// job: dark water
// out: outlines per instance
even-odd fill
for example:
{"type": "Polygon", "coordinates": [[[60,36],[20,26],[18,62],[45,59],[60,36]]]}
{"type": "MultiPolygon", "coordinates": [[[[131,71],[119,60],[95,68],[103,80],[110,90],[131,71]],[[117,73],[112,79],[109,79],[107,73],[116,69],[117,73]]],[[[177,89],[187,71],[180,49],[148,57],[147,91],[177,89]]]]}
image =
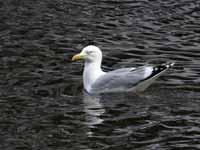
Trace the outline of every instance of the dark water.
{"type": "Polygon", "coordinates": [[[193,150],[200,149],[200,90],[199,86],[200,80],[200,0],[194,0],[111,0],[8,0],[4,1],[0,0],[0,7],[0,115],[0,150],[30,149],[39,150],[93,150],[122,150],[126,149],[149,150],[193,150]],[[103,70],[110,70],[122,67],[137,66],[143,65],[147,62],[177,61],[175,67],[164,75],[144,93],[137,95],[130,93],[111,94],[92,97],[82,91],[82,62],[72,63],[70,59],[72,55],[78,52],[88,44],[95,44],[104,51],[103,70]]]}

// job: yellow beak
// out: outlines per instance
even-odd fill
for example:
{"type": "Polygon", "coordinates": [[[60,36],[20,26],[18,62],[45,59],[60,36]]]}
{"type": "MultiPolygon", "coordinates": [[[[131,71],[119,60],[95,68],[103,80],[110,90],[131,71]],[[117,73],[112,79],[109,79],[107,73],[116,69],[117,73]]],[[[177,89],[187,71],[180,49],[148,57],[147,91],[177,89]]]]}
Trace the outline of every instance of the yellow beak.
{"type": "Polygon", "coordinates": [[[84,58],[84,54],[83,56],[80,52],[79,54],[77,54],[72,57],[72,61],[79,60],[84,58]]]}

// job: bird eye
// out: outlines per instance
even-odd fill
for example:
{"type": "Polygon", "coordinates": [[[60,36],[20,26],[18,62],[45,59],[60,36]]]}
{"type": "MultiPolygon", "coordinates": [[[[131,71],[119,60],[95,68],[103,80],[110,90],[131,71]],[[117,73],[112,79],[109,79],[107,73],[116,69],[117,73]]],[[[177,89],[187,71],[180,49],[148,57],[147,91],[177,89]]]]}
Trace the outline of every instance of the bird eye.
{"type": "Polygon", "coordinates": [[[93,53],[93,51],[87,51],[88,55],[89,54],[93,53]]]}

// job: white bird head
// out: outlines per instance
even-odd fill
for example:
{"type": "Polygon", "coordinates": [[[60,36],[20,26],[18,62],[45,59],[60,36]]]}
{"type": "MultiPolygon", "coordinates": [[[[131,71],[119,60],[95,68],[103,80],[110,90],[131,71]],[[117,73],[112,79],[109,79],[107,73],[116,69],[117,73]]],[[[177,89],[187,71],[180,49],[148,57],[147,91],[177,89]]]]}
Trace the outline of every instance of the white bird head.
{"type": "Polygon", "coordinates": [[[86,60],[84,61],[88,63],[92,62],[96,62],[101,63],[102,59],[102,54],[101,50],[97,47],[93,45],[88,45],[90,46],[87,46],[84,48],[83,49],[80,53],[75,55],[72,57],[72,61],[83,59],[86,60]]]}

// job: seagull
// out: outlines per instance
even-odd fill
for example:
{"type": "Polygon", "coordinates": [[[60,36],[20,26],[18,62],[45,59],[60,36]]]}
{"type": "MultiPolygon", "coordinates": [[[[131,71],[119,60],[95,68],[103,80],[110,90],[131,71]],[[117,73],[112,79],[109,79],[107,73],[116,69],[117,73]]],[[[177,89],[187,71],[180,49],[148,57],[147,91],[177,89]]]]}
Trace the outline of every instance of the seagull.
{"type": "Polygon", "coordinates": [[[89,45],[84,48],[83,49],[80,53],[75,55],[72,57],[72,61],[83,59],[84,61],[83,82],[84,88],[88,93],[95,94],[105,93],[112,92],[128,92],[132,91],[137,92],[141,92],[143,91],[152,84],[154,80],[155,80],[162,74],[167,70],[174,65],[174,62],[168,62],[163,64],[157,65],[147,65],[136,68],[135,67],[123,68],[107,72],[105,72],[101,69],[102,59],[102,51],[97,47],[93,45],[89,45]]]}

